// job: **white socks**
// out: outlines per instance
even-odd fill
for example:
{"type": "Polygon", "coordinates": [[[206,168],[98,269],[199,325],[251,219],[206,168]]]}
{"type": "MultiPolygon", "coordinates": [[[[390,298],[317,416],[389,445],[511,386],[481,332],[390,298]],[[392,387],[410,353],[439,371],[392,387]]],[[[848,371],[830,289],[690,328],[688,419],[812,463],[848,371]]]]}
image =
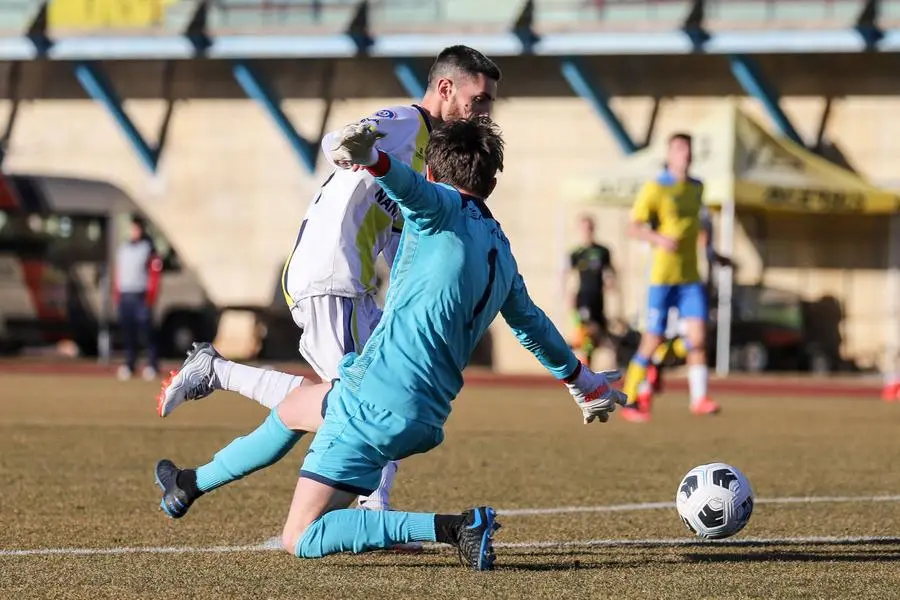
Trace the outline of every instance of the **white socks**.
{"type": "Polygon", "coordinates": [[[697,404],[707,397],[708,393],[708,369],[706,365],[689,365],[688,370],[688,379],[691,407],[697,404]]]}
{"type": "Polygon", "coordinates": [[[358,500],[360,507],[371,510],[389,510],[389,496],[398,468],[397,462],[390,461],[383,469],[379,486],[369,497],[360,496],[358,500]]]}
{"type": "Polygon", "coordinates": [[[254,400],[268,409],[273,409],[280,404],[291,391],[301,385],[303,377],[291,375],[286,373],[244,365],[223,359],[214,359],[213,366],[216,375],[222,389],[237,392],[246,397],[254,400]]]}

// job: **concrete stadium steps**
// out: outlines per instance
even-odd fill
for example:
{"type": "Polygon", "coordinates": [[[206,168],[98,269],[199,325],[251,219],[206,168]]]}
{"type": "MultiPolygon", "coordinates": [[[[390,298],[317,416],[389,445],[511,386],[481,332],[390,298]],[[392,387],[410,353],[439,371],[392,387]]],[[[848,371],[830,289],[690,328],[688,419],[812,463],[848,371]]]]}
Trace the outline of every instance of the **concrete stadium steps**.
{"type": "Polygon", "coordinates": [[[706,0],[706,18],[711,28],[757,28],[761,25],[780,27],[801,27],[805,28],[826,27],[851,27],[863,9],[864,2],[857,0],[840,0],[832,2],[823,2],[811,0],[791,0],[787,2],[776,2],[769,0],[706,0]]]}
{"type": "Polygon", "coordinates": [[[517,0],[511,0],[488,2],[481,0],[383,0],[370,3],[370,22],[376,29],[406,29],[413,25],[424,26],[440,26],[445,29],[449,26],[464,24],[485,27],[506,27],[513,23],[521,9],[522,3],[517,0]]]}
{"type": "Polygon", "coordinates": [[[259,0],[220,0],[209,7],[208,22],[211,29],[247,30],[258,34],[260,29],[308,27],[313,26],[329,29],[337,29],[346,25],[352,18],[357,9],[358,2],[354,0],[320,0],[317,4],[307,0],[281,0],[276,6],[269,2],[267,7],[259,0]]]}

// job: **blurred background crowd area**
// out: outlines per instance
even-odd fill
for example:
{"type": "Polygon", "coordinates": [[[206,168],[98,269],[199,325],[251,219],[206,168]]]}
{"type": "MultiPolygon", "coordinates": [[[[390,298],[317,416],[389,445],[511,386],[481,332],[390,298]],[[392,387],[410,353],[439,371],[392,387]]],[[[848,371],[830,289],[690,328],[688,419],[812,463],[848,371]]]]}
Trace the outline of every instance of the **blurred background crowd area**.
{"type": "MultiPolygon", "coordinates": [[[[142,213],[166,263],[156,318],[164,352],[175,356],[195,337],[215,337],[231,356],[295,357],[296,335],[278,290],[278,276],[307,204],[328,173],[315,148],[322,132],[394,104],[417,101],[430,61],[445,46],[464,42],[494,58],[504,72],[495,115],[508,143],[507,168],[491,203],[512,241],[533,296],[564,330],[570,321],[561,281],[581,213],[596,217],[598,240],[610,248],[619,277],[607,311],[624,329],[638,328],[645,296],[648,250],[625,236],[629,205],[639,185],[660,170],[666,137],[675,130],[695,134],[695,174],[705,180],[721,246],[734,257],[732,321],[766,336],[736,332],[731,338],[775,357],[783,340],[816,350],[817,361],[788,361],[788,368],[896,372],[900,358],[900,177],[896,174],[900,142],[900,0],[163,0],[0,0],[0,147],[5,180],[0,201],[0,336],[12,349],[72,337],[81,351],[97,352],[97,329],[117,326],[108,295],[108,268],[127,215],[142,213]],[[24,230],[41,271],[21,260],[24,230]]],[[[500,325],[485,344],[482,360],[501,372],[522,372],[535,366],[500,325]]],[[[745,348],[732,349],[731,368],[775,368],[776,360],[750,362],[745,348]]]]}

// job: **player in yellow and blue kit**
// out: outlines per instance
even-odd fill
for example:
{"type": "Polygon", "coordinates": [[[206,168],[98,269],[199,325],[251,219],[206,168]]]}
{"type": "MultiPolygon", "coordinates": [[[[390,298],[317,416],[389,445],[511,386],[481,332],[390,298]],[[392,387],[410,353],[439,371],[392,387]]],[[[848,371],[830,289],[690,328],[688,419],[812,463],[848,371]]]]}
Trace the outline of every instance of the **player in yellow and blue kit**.
{"type": "Polygon", "coordinates": [[[698,246],[706,243],[706,233],[701,226],[703,183],[689,175],[692,158],[691,136],[680,133],[670,137],[665,169],[656,179],[644,185],[634,205],[629,233],[636,238],[650,243],[655,247],[651,271],[645,330],[638,351],[629,365],[623,389],[629,397],[629,404],[623,412],[625,418],[633,423],[649,420],[649,405],[638,402],[638,387],[646,378],[653,354],[663,341],[670,309],[676,308],[685,326],[691,411],[695,414],[715,414],[720,407],[708,397],[708,373],[706,351],[706,324],[708,317],[708,304],[706,287],[700,276],[698,261],[698,246]]]}
{"type": "MultiPolygon", "coordinates": [[[[430,182],[404,164],[373,148],[379,134],[370,122],[348,125],[330,156],[342,168],[365,166],[403,213],[405,224],[382,318],[362,350],[343,357],[339,381],[302,388],[279,405],[256,431],[231,443],[216,455],[223,477],[237,478],[274,463],[286,454],[306,431],[318,431],[303,465],[282,537],[283,547],[300,558],[315,558],[338,552],[362,552],[410,542],[442,542],[456,547],[465,563],[477,570],[491,569],[494,559],[492,536],[496,527],[494,509],[480,506],[458,515],[346,510],[357,494],[368,494],[378,486],[382,466],[390,461],[429,451],[441,443],[451,404],[463,385],[462,372],[478,342],[497,315],[501,313],[518,338],[556,378],[564,381],[582,412],[584,422],[606,421],[617,404],[624,404],[625,395],[609,386],[619,373],[595,373],[580,364],[557,329],[529,297],[506,237],[484,202],[496,183],[496,171],[502,168],[503,144],[490,118],[481,116],[446,124],[432,132],[425,154],[430,182]]],[[[177,467],[157,475],[164,490],[162,507],[183,514],[200,494],[179,482],[177,467]]]]}

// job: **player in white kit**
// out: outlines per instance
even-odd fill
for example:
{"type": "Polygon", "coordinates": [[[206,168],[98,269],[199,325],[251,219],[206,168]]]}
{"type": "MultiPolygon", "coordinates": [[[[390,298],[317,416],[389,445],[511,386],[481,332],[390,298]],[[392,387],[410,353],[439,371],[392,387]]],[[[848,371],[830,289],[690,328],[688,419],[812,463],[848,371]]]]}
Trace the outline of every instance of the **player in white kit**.
{"type": "MultiPolygon", "coordinates": [[[[382,314],[375,300],[377,290],[375,262],[380,253],[391,266],[398,246],[403,221],[398,209],[368,172],[336,169],[327,179],[308,208],[282,274],[282,290],[294,320],[301,332],[299,352],[324,382],[338,378],[338,363],[346,353],[361,350],[382,314]]],[[[365,118],[374,121],[385,136],[376,146],[424,174],[425,149],[431,129],[445,121],[491,112],[501,74],[497,66],[480,52],[465,46],[452,46],[440,52],[429,73],[427,90],[420,105],[393,106],[365,118]]],[[[235,391],[273,410],[290,392],[308,383],[301,377],[224,360],[209,343],[196,344],[180,370],[164,382],[158,400],[158,412],[163,418],[185,401],[204,398],[220,389],[235,391]]],[[[397,465],[390,462],[383,470],[381,484],[372,495],[358,499],[362,509],[389,510],[389,495],[397,465]]],[[[339,131],[325,135],[321,145],[328,157],[339,131]]]]}

